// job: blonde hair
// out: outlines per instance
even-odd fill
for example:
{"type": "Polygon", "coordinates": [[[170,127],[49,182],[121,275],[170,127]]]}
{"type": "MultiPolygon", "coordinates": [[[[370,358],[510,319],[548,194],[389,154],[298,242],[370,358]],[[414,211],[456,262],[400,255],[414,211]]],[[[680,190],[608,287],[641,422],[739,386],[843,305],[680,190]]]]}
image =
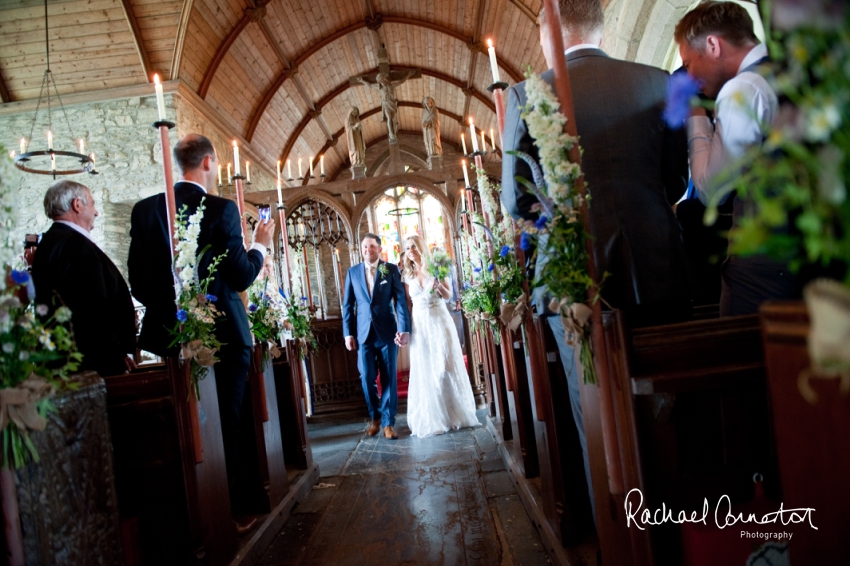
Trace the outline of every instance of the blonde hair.
{"type": "MultiPolygon", "coordinates": [[[[426,269],[430,259],[430,253],[427,244],[423,238],[417,234],[413,234],[406,237],[403,242],[403,246],[406,250],[406,243],[411,240],[419,252],[421,257],[421,268],[426,269]]],[[[417,274],[415,265],[410,258],[410,254],[405,251],[404,260],[403,272],[405,280],[410,280],[416,278],[417,274]]]]}

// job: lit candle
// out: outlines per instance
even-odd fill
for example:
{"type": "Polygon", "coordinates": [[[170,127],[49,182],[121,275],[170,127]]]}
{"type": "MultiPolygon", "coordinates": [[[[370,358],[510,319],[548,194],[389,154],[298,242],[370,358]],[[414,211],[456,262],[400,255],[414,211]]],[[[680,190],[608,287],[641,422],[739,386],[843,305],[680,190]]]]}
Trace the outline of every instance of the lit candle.
{"type": "Polygon", "coordinates": [[[247,183],[250,183],[250,162],[248,161],[246,161],[246,179],[247,183]]]}
{"type": "Polygon", "coordinates": [[[465,142],[465,134],[463,133],[461,133],[461,137],[463,152],[464,155],[467,155],[467,150],[465,142]]]}
{"type": "Polygon", "coordinates": [[[81,138],[79,141],[79,152],[80,154],[84,154],[84,139],[81,138]]]}
{"type": "Polygon", "coordinates": [[[159,121],[165,121],[165,105],[164,101],[162,85],[160,84],[159,77],[155,73],[154,78],[156,98],[157,103],[158,117],[159,121]]]}
{"type": "Polygon", "coordinates": [[[287,166],[288,176],[288,180],[291,180],[292,178],[291,165],[291,159],[287,159],[287,166]]]}
{"type": "Polygon", "coordinates": [[[20,145],[21,154],[25,153],[26,151],[26,140],[25,138],[21,138],[20,145]]]}
{"type": "Polygon", "coordinates": [[[334,248],[334,253],[335,259],[337,263],[340,263],[340,259],[339,250],[336,248],[334,248]]]}
{"type": "Polygon", "coordinates": [[[465,213],[467,210],[467,208],[465,196],[465,189],[461,188],[459,192],[459,197],[462,205],[462,209],[465,213]]]}
{"type": "Polygon", "coordinates": [[[15,158],[15,154],[14,150],[12,151],[10,151],[10,158],[13,159],[15,158]]]}
{"type": "Polygon", "coordinates": [[[96,169],[95,164],[95,157],[96,157],[94,153],[91,153],[90,156],[91,161],[92,165],[92,170],[94,170],[96,169]]]}
{"type": "Polygon", "coordinates": [[[495,152],[496,147],[494,141],[494,131],[492,127],[490,130],[490,140],[491,146],[494,152],[495,152]]]}
{"type": "Polygon", "coordinates": [[[320,158],[320,164],[321,176],[323,177],[325,176],[324,161],[324,156],[323,154],[320,158]]]}
{"type": "Polygon", "coordinates": [[[300,156],[298,159],[298,178],[301,179],[303,178],[302,167],[302,159],[300,156]]]}
{"type": "Polygon", "coordinates": [[[55,171],[56,169],[56,165],[55,154],[50,154],[51,160],[51,165],[52,171],[55,171]]]}
{"type": "Polygon", "coordinates": [[[281,162],[279,159],[277,162],[277,179],[280,180],[281,178],[281,162]]]}
{"type": "Polygon", "coordinates": [[[489,59],[491,68],[491,72],[493,77],[493,82],[496,83],[501,82],[500,79],[499,71],[494,48],[493,47],[491,39],[487,39],[489,59]]]}
{"type": "Polygon", "coordinates": [[[465,183],[465,187],[470,187],[471,185],[470,184],[468,172],[466,160],[462,160],[462,165],[465,183]]]}
{"type": "Polygon", "coordinates": [[[485,132],[484,130],[481,131],[482,151],[486,153],[487,151],[485,132]]]}
{"type": "Polygon", "coordinates": [[[232,184],[231,164],[232,163],[228,163],[227,166],[227,175],[229,184],[232,184]]]}
{"type": "Polygon", "coordinates": [[[310,178],[313,178],[314,175],[312,174],[314,173],[313,166],[313,156],[310,156],[309,160],[310,174],[310,178]]]}
{"type": "Polygon", "coordinates": [[[52,132],[48,130],[47,135],[48,145],[48,149],[51,150],[53,149],[53,139],[52,132]]]}
{"type": "Polygon", "coordinates": [[[479,150],[475,128],[472,120],[470,117],[469,123],[471,139],[473,147],[473,152],[478,152],[479,150]]]}
{"type": "Polygon", "coordinates": [[[239,151],[236,140],[233,141],[234,171],[234,176],[240,176],[240,162],[239,151]]]}
{"type": "Polygon", "coordinates": [[[219,163],[218,168],[218,185],[221,186],[222,186],[221,166],[219,163]]]}
{"type": "Polygon", "coordinates": [[[278,177],[277,184],[278,205],[280,208],[283,204],[282,199],[282,190],[281,179],[279,178],[278,177]]]}

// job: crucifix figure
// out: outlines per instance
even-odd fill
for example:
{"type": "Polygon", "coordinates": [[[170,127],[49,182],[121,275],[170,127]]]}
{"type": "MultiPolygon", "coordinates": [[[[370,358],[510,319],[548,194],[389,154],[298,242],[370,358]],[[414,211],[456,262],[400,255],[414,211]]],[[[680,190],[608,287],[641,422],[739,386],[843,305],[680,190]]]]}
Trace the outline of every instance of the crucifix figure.
{"type": "Polygon", "coordinates": [[[398,101],[395,94],[395,88],[410,78],[417,78],[421,76],[421,69],[409,69],[401,71],[392,71],[389,67],[389,62],[386,49],[382,46],[378,53],[379,69],[377,73],[356,76],[350,78],[350,84],[354,86],[361,84],[379,91],[381,97],[382,121],[387,123],[389,143],[393,144],[397,143],[398,121],[398,101]]]}

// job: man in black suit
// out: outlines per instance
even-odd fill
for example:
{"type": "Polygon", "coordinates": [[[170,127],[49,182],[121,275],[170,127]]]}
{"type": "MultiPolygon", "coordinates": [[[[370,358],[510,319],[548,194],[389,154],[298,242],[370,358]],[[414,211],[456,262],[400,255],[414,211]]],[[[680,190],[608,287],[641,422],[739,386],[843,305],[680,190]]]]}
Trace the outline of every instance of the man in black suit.
{"type": "MultiPolygon", "coordinates": [[[[577,128],[583,153],[581,163],[590,195],[589,219],[598,274],[610,273],[602,287],[601,295],[612,307],[624,309],[631,326],[642,326],[686,320],[689,315],[687,261],[672,204],[684,193],[687,182],[687,148],[683,136],[667,128],[662,118],[668,75],[663,70],[610,58],[600,49],[604,19],[600,0],[560,0],[561,29],[565,46],[577,128]]],[[[538,215],[531,210],[537,199],[515,181],[515,175],[531,180],[531,170],[524,161],[505,155],[502,173],[502,202],[515,218],[534,220],[538,215]]],[[[527,103],[524,81],[509,90],[504,131],[504,150],[520,150],[538,160],[538,152],[518,109],[527,103]]],[[[564,328],[558,316],[546,318],[556,338],[567,377],[573,414],[584,453],[586,475],[590,488],[590,473],[573,350],[564,343],[564,328]]],[[[544,12],[540,13],[541,42],[549,68],[554,64],[544,12]]],[[[549,315],[545,290],[537,289],[534,298],[539,313],[549,315]]],[[[544,242],[540,242],[537,271],[545,264],[544,242]]],[[[554,88],[554,71],[548,70],[541,77],[554,88]]]]}
{"type": "Polygon", "coordinates": [[[122,374],[136,367],[132,357],[135,352],[135,309],[126,284],[119,270],[103,251],[91,239],[90,232],[98,215],[93,198],[88,188],[81,184],[70,180],[59,180],[49,188],[44,199],[45,214],[54,221],[50,229],[44,234],[34,258],[32,274],[36,290],[36,304],[47,304],[49,317],[63,304],[71,309],[73,329],[77,345],[83,356],[80,370],[93,370],[103,376],[122,374]]]}
{"type": "MultiPolygon", "coordinates": [[[[198,265],[199,277],[206,277],[211,260],[226,252],[208,289],[208,294],[216,296],[215,307],[225,315],[218,320],[215,329],[216,338],[225,345],[218,352],[219,362],[214,366],[229,480],[232,486],[234,481],[240,414],[249,367],[252,338],[245,308],[239,294],[250,286],[261,270],[275,228],[273,220],[259,224],[254,235],[254,242],[249,250],[245,250],[240,215],[235,202],[207,193],[215,186],[217,174],[217,155],[211,142],[199,134],[188,134],[175,145],[173,154],[181,178],[174,186],[177,210],[187,205],[189,215],[193,214],[204,198],[205,210],[198,239],[198,250],[211,246],[198,265]]],[[[146,308],[139,341],[140,348],[164,356],[177,353],[177,347],[169,348],[172,339],[168,331],[177,322],[165,195],[159,194],[140,201],[134,206],[131,217],[131,243],[128,261],[130,285],[133,294],[146,308]]]]}

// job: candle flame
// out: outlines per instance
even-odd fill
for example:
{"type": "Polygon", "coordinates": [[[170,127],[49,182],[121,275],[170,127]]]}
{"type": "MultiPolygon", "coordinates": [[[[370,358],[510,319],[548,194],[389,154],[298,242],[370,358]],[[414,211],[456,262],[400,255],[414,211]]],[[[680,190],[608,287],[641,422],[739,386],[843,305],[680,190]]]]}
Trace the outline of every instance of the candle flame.
{"type": "Polygon", "coordinates": [[[471,126],[475,125],[473,124],[473,120],[471,117],[469,120],[469,125],[471,126]]]}
{"type": "Polygon", "coordinates": [[[237,142],[234,138],[232,145],[234,146],[232,147],[237,147],[237,142]]]}
{"type": "Polygon", "coordinates": [[[488,48],[492,48],[493,46],[492,39],[487,39],[487,42],[488,48]]]}
{"type": "Polygon", "coordinates": [[[159,85],[160,84],[160,80],[159,79],[158,74],[154,74],[154,83],[155,85],[159,85]]]}

